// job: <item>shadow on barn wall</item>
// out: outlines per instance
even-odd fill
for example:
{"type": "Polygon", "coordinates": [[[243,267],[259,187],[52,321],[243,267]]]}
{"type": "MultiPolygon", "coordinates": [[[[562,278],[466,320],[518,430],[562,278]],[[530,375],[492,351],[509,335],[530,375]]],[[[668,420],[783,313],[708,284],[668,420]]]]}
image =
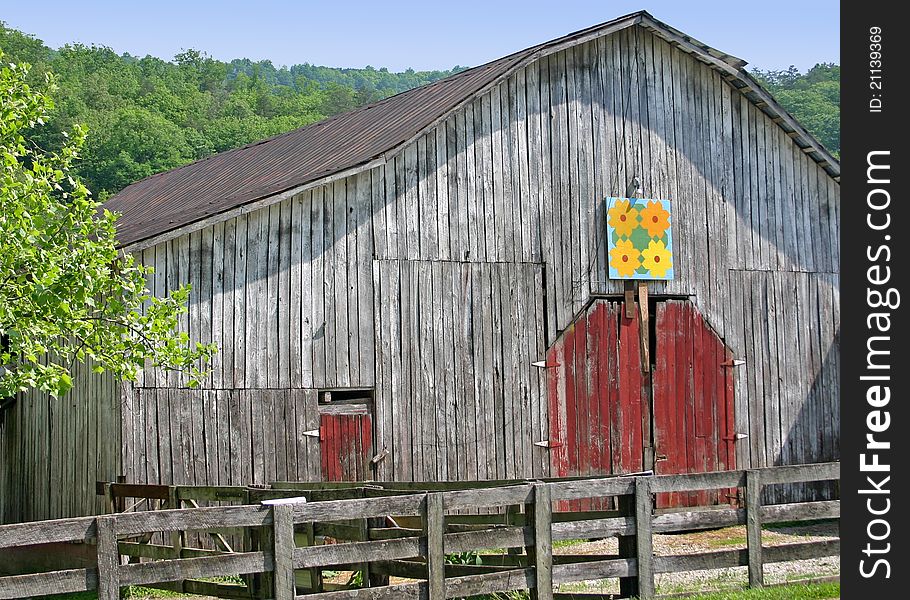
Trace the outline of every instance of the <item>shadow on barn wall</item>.
{"type": "MultiPolygon", "coordinates": [[[[768,310],[786,301],[796,279],[836,291],[837,278],[815,274],[836,269],[836,205],[827,174],[795,146],[779,127],[721,79],[719,74],[636,26],[600,42],[593,42],[543,58],[453,116],[476,126],[474,144],[451,143],[452,123],[445,122],[381,166],[226,223],[223,238],[245,236],[218,283],[242,309],[238,314],[259,324],[253,339],[233,349],[231,369],[248,385],[261,371],[253,355],[274,356],[282,330],[288,327],[311,344],[314,362],[334,347],[344,354],[357,348],[366,361],[331,379],[333,384],[373,386],[373,348],[356,336],[375,327],[375,302],[390,300],[374,291],[373,260],[446,261],[470,264],[504,262],[546,265],[547,304],[556,305],[546,337],[549,341],[577,315],[590,296],[620,293],[622,283],[607,280],[603,197],[622,194],[633,175],[642,175],[645,195],[675,200],[678,279],[650,284],[652,295],[692,296],[711,324],[740,357],[776,363],[763,371],[764,381],[737,384],[737,412],[777,421],[778,436],[740,442],[739,453],[754,465],[793,460],[822,460],[810,443],[776,452],[789,430],[803,434],[820,404],[803,402],[811,375],[791,376],[767,340],[762,353],[755,353],[755,336],[768,331],[768,310]],[[287,314],[282,294],[295,284],[294,268],[302,265],[326,299],[324,307],[301,312],[299,323],[287,314]],[[529,70],[538,69],[542,94],[522,112],[501,102],[533,77],[529,70]],[[508,162],[490,166],[490,148],[500,148],[503,157],[526,151],[529,163],[515,171],[508,162]],[[522,146],[521,135],[533,120],[546,135],[546,144],[522,146]],[[785,394],[770,392],[775,369],[785,381],[785,394]],[[570,83],[601,82],[601,88],[579,93],[570,83]],[[559,253],[546,246],[548,234],[571,251],[559,253]],[[503,206],[523,216],[519,223],[497,213],[503,206]],[[461,185],[473,186],[474,204],[460,194],[461,185]],[[776,296],[755,295],[755,289],[775,288],[776,296]],[[566,73],[546,86],[545,74],[566,73]],[[733,288],[729,282],[748,280],[751,287],[733,288]],[[783,397],[792,409],[770,406],[783,397]],[[748,328],[736,316],[749,312],[748,328]],[[490,109],[491,98],[499,98],[499,108],[490,109]],[[504,198],[494,204],[491,190],[504,198]]],[[[204,235],[167,243],[166,257],[199,256],[207,264],[215,251],[204,235]]],[[[786,319],[776,323],[774,349],[798,344],[799,333],[786,319]]],[[[209,282],[195,285],[190,304],[208,303],[215,294],[209,282]]],[[[815,360],[837,349],[831,334],[820,337],[815,360]]],[[[164,285],[194,279],[176,265],[164,285]]],[[[536,347],[537,356],[517,356],[517,366],[539,359],[543,348],[536,347]]],[[[250,326],[234,320],[232,327],[250,326]]]]}

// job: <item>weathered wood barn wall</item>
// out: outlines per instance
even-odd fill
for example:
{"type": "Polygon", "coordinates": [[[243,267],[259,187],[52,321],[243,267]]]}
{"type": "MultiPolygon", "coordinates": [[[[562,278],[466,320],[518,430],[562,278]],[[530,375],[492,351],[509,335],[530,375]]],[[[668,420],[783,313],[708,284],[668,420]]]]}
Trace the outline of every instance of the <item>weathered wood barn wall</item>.
{"type": "Polygon", "coordinates": [[[65,398],[55,399],[45,394],[31,393],[22,395],[0,417],[0,523],[44,519],[55,517],[96,514],[102,511],[104,505],[95,494],[95,480],[114,480],[120,471],[120,384],[110,377],[92,373],[89,364],[87,369],[79,369],[73,373],[73,389],[65,398]]]}
{"type": "MultiPolygon", "coordinates": [[[[326,448],[326,430],[359,439],[356,452],[381,456],[367,476],[388,480],[464,480],[550,476],[552,445],[566,433],[553,430],[547,391],[553,369],[533,366],[597,298],[622,298],[623,283],[608,279],[603,198],[622,195],[633,176],[640,176],[645,196],[673,200],[675,280],[650,283],[651,298],[689,302],[737,360],[733,428],[737,468],[838,459],[838,290],[839,168],[834,160],[745,73],[742,62],[700,44],[643,13],[636,13],[486,65],[320,126],[341,128],[358,118],[365,128],[408,119],[408,101],[437,111],[396,144],[257,200],[184,216],[149,234],[123,229],[126,248],[156,269],[149,282],[156,295],[192,283],[190,308],[182,323],[193,341],[215,342],[220,349],[200,390],[187,389],[179,375],[149,369],[120,395],[106,383],[102,397],[112,411],[95,413],[96,430],[121,445],[120,456],[96,459],[82,432],[63,438],[45,424],[59,402],[29,396],[4,418],[3,452],[40,466],[45,457],[87,455],[98,463],[75,503],[61,503],[51,473],[3,459],[4,520],[68,515],[91,509],[91,482],[122,472],[132,482],[240,484],[344,477],[326,448]],[[42,494],[50,500],[32,505],[30,498],[42,494]],[[24,440],[36,448],[23,455],[24,440]]],[[[253,146],[135,184],[165,196],[199,169],[244,171],[243,152],[257,152],[253,146]]],[[[111,201],[129,228],[146,219],[130,209],[130,187],[111,201]]],[[[628,452],[640,431],[614,431],[606,453],[628,452]]],[[[93,401],[97,393],[85,388],[64,401],[77,407],[93,401]]],[[[331,138],[343,147],[361,148],[355,130],[331,138]]],[[[267,141],[295,158],[291,137],[267,141]]],[[[612,470],[609,465],[587,465],[571,474],[612,470]]],[[[335,148],[327,142],[306,156],[335,148]]]]}

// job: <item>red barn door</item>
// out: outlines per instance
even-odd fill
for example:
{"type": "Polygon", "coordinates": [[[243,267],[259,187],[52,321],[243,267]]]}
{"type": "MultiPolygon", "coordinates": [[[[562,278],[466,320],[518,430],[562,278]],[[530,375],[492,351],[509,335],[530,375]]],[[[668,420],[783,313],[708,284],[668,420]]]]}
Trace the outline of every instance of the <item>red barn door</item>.
{"type": "Polygon", "coordinates": [[[321,473],[323,481],[362,481],[373,478],[368,463],[373,455],[372,418],[369,404],[338,404],[320,405],[320,433],[321,473]]]}
{"type": "MultiPolygon", "coordinates": [[[[655,460],[654,470],[658,474],[671,474],[730,470],[735,469],[734,389],[733,385],[732,354],[689,301],[665,301],[656,305],[656,362],[653,374],[653,393],[655,460]]],[[[728,503],[730,490],[681,494],[658,494],[657,506],[687,506],[728,503]]]]}
{"type": "Polygon", "coordinates": [[[628,319],[623,316],[620,302],[597,301],[574,323],[567,328],[548,352],[547,363],[556,367],[548,369],[548,390],[550,421],[551,466],[555,476],[572,476],[635,472],[643,469],[642,409],[648,405],[646,376],[641,373],[638,316],[628,319]]]}
{"type": "MultiPolygon", "coordinates": [[[[598,299],[558,339],[547,353],[551,462],[552,474],[562,477],[628,473],[651,469],[658,473],[701,472],[736,468],[733,453],[733,394],[731,369],[723,366],[730,353],[691,303],[684,301],[658,301],[652,325],[651,372],[642,372],[638,310],[631,319],[625,316],[622,303],[598,299]]],[[[658,496],[660,506],[726,502],[725,493],[705,494],[680,497],[658,496]]],[[[587,508],[585,502],[572,508],[587,508]]],[[[597,502],[590,508],[602,508],[597,502]]]]}

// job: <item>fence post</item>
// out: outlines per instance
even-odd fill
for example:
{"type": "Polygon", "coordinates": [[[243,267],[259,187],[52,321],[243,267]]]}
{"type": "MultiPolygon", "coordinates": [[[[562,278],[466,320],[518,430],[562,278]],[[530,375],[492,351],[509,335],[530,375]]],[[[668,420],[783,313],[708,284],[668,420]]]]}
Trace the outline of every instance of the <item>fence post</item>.
{"type": "Polygon", "coordinates": [[[120,596],[119,575],[119,554],[115,529],[115,523],[116,517],[108,516],[95,518],[97,541],[96,551],[97,555],[98,583],[98,600],[119,600],[120,596]]]}
{"type": "MultiPolygon", "coordinates": [[[[637,535],[618,536],[618,553],[620,558],[632,558],[637,556],[637,535]]],[[[620,597],[627,598],[638,596],[639,590],[637,577],[619,577],[620,597]]],[[[634,495],[625,494],[618,497],[617,505],[621,515],[627,517],[635,515],[635,500],[634,495]]]]}
{"type": "MultiPolygon", "coordinates": [[[[253,584],[250,588],[251,594],[254,598],[261,599],[269,598],[270,593],[273,589],[274,571],[266,571],[252,574],[252,580],[253,584]]],[[[254,545],[257,550],[265,552],[271,550],[274,542],[273,529],[267,526],[252,528],[251,533],[254,545]]]]}
{"type": "MultiPolygon", "coordinates": [[[[369,587],[377,587],[388,586],[390,583],[390,576],[386,574],[375,573],[374,569],[370,569],[368,579],[369,587]]],[[[384,518],[372,518],[367,521],[366,540],[370,540],[370,536],[369,532],[371,527],[384,527],[384,518]]],[[[365,579],[365,583],[367,583],[366,578],[365,579]]]]}
{"type": "MultiPolygon", "coordinates": [[[[505,512],[505,521],[508,526],[514,526],[520,521],[521,515],[521,505],[507,505],[505,512]]],[[[505,550],[507,554],[513,556],[517,556],[522,554],[520,547],[511,547],[505,550]]],[[[527,521],[524,525],[528,525],[527,521]]]]}
{"type": "MultiPolygon", "coordinates": [[[[309,569],[310,589],[311,592],[320,592],[324,591],[323,586],[322,571],[320,567],[314,567],[309,569]]],[[[315,525],[312,521],[305,525],[305,531],[307,542],[307,546],[316,546],[315,525]]]]}
{"type": "MultiPolygon", "coordinates": [[[[242,547],[244,552],[249,552],[259,550],[258,539],[258,532],[255,528],[249,527],[244,527],[242,534],[242,547]]],[[[242,578],[250,591],[250,598],[256,598],[260,597],[259,590],[259,574],[240,574],[242,578]]],[[[249,488],[244,488],[242,495],[242,503],[244,506],[249,505],[251,501],[249,488]]]]}
{"type": "Polygon", "coordinates": [[[635,478],[635,506],[636,528],[636,547],[638,590],[638,597],[643,600],[648,600],[654,597],[655,593],[652,544],[652,506],[651,477],[640,477],[635,478]]]}
{"type": "MultiPolygon", "coordinates": [[[[362,587],[367,588],[372,587],[372,578],[370,564],[368,561],[360,564],[362,587]]],[[[359,529],[359,536],[358,541],[365,542],[369,542],[369,519],[365,518],[358,521],[359,529]]],[[[364,497],[362,494],[360,497],[364,497]]]]}
{"type": "MultiPolygon", "coordinates": [[[[171,545],[173,548],[173,557],[178,558],[182,557],[183,539],[183,532],[179,531],[173,531],[169,533],[171,545]]],[[[176,486],[170,485],[172,486],[168,486],[168,499],[167,504],[169,509],[177,509],[181,508],[178,496],[178,491],[176,486]]]]}
{"type": "MultiPolygon", "coordinates": [[[[115,512],[124,512],[126,508],[125,503],[125,497],[119,495],[116,499],[114,508],[115,512]]],[[[117,475],[116,479],[116,483],[121,484],[126,482],[126,475],[117,475]]]]}
{"type": "Polygon", "coordinates": [[[424,526],[427,538],[428,600],[445,600],[445,557],[443,543],[445,526],[444,517],[443,495],[439,493],[428,493],[426,499],[425,519],[424,526]]]}
{"type": "Polygon", "coordinates": [[[763,569],[761,519],[761,473],[757,470],[747,470],[746,475],[746,518],[748,561],[748,577],[750,587],[763,587],[763,569]]]}
{"type": "Polygon", "coordinates": [[[531,524],[534,529],[534,547],[528,549],[535,571],[535,587],[531,589],[530,594],[532,600],[553,600],[552,563],[552,504],[549,484],[544,483],[534,483],[534,501],[526,525],[531,524]]]}
{"type": "Polygon", "coordinates": [[[295,544],[294,535],[293,504],[274,504],[272,508],[273,526],[272,544],[273,556],[273,596],[275,600],[293,600],[296,595],[293,556],[295,544]]]}
{"type": "Polygon", "coordinates": [[[111,484],[110,482],[104,482],[102,485],[104,497],[104,509],[106,514],[111,514],[115,512],[115,507],[111,484]]]}

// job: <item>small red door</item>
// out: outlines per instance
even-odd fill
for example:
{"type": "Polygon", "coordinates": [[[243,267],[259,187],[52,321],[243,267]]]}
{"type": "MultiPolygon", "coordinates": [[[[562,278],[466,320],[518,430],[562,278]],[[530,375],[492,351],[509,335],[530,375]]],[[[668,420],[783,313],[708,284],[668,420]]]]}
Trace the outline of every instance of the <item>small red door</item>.
{"type": "Polygon", "coordinates": [[[373,478],[369,465],[373,453],[372,420],[368,404],[332,404],[320,406],[320,429],[321,471],[323,481],[364,481],[373,478]]]}

